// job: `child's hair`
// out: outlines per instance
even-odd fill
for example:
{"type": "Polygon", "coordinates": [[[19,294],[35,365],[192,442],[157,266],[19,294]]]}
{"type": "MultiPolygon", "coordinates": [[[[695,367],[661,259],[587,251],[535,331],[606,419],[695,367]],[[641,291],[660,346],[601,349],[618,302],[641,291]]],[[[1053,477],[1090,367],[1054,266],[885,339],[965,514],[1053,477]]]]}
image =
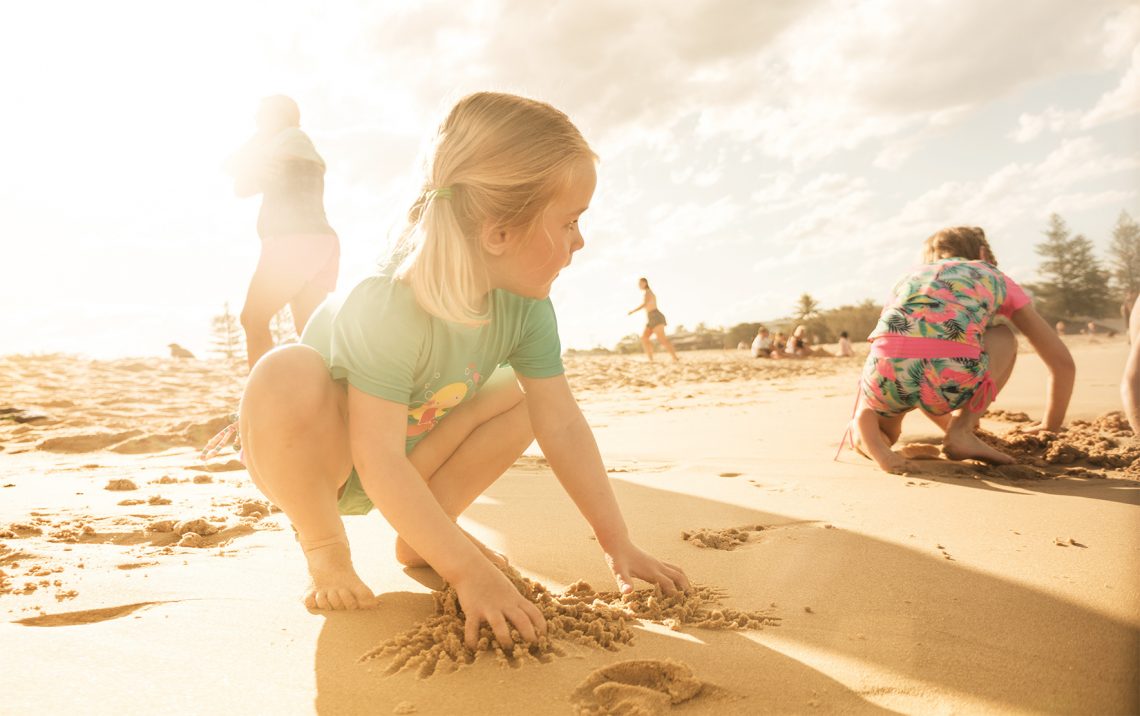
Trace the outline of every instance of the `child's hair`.
{"type": "Polygon", "coordinates": [[[488,318],[484,297],[488,279],[479,241],[485,229],[518,229],[527,234],[541,223],[545,209],[572,180],[574,165],[583,160],[597,161],[596,155],[566,115],[548,104],[509,94],[479,92],[460,99],[440,126],[426,170],[426,181],[408,213],[407,224],[399,238],[393,256],[396,277],[410,284],[417,302],[428,312],[445,320],[468,324],[484,323],[488,318]]]}
{"type": "Polygon", "coordinates": [[[841,331],[839,335],[840,338],[848,338],[848,332],[846,331],[841,331]]]}
{"type": "Polygon", "coordinates": [[[642,276],[639,280],[639,285],[644,284],[645,289],[649,289],[650,287],[647,278],[643,277],[642,276]]]}
{"type": "Polygon", "coordinates": [[[956,226],[943,229],[926,238],[923,247],[922,263],[929,263],[948,258],[961,258],[984,261],[996,266],[997,261],[981,227],[956,226]]]}

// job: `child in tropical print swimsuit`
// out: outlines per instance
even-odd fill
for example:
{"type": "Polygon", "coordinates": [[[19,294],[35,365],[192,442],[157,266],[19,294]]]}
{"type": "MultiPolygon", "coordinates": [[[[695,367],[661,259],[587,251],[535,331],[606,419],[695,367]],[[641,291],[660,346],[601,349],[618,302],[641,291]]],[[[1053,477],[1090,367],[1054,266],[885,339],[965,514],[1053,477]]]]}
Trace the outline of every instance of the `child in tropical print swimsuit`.
{"type": "Polygon", "coordinates": [[[898,439],[904,414],[918,407],[947,432],[942,450],[953,459],[975,458],[997,463],[1011,463],[1013,458],[983,443],[973,434],[979,419],[1011,374],[1016,354],[1017,340],[1010,328],[994,320],[1004,316],[1026,336],[1048,367],[1051,376],[1045,420],[1034,429],[1057,430],[1061,427],[1071,394],[1076,369],[1066,347],[1035,310],[1028,297],[1015,282],[996,268],[996,261],[980,227],[955,227],[936,232],[924,245],[924,263],[898,282],[869,339],[872,345],[861,379],[859,399],[852,427],[856,444],[886,472],[901,472],[906,461],[889,448],[898,439]]]}

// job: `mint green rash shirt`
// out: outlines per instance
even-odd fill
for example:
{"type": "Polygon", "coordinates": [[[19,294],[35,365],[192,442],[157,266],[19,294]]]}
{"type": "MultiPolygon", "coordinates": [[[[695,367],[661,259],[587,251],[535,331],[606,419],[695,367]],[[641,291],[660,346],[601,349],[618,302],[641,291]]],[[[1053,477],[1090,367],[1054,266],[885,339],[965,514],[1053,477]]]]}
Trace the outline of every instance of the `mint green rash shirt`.
{"type": "MultiPolygon", "coordinates": [[[[406,448],[407,453],[454,408],[473,398],[497,367],[509,364],[521,377],[552,378],[564,373],[555,312],[550,299],[530,299],[497,288],[490,293],[490,320],[486,325],[470,326],[449,322],[432,315],[419,306],[409,285],[384,274],[365,279],[343,297],[331,297],[318,308],[304,329],[301,341],[321,353],[333,379],[346,382],[366,394],[408,406],[406,448]]],[[[352,474],[341,500],[341,511],[354,515],[369,511],[372,505],[363,494],[357,474],[352,474]]]]}

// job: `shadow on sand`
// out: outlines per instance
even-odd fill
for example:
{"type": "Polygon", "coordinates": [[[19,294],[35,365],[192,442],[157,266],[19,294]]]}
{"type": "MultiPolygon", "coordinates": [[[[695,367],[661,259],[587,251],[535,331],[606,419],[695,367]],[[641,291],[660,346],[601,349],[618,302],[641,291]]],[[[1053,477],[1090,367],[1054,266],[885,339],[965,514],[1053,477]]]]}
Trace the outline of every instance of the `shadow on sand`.
{"type": "MultiPolygon", "coordinates": [[[[410,672],[385,677],[382,663],[358,664],[358,657],[431,613],[429,595],[389,592],[375,612],[327,615],[316,649],[317,710],[322,713],[389,713],[404,700],[433,713],[571,713],[570,692],[593,669],[620,659],[670,658],[688,663],[699,677],[729,691],[724,700],[685,704],[692,712],[743,713],[800,712],[817,707],[826,712],[889,712],[864,697],[883,692],[879,687],[850,688],[803,661],[761,643],[767,638],[792,653],[805,652],[867,666],[867,674],[893,674],[916,686],[911,704],[921,704],[923,687],[932,687],[935,700],[954,693],[996,708],[1045,712],[1134,713],[1140,711],[1140,631],[1129,624],[1050,595],[942,558],[840,528],[617,480],[613,484],[637,542],[664,559],[682,564],[695,582],[706,583],[700,568],[729,577],[730,606],[756,609],[776,603],[784,624],[749,637],[741,633],[688,630],[691,639],[643,631],[633,645],[616,652],[581,650],[545,666],[525,665],[514,674],[490,661],[420,681],[410,672]],[[731,552],[697,549],[679,538],[679,531],[699,527],[730,527],[756,523],[781,527],[764,531],[762,540],[731,552]]],[[[487,493],[490,499],[472,506],[465,517],[502,533],[499,542],[515,565],[551,584],[566,584],[583,577],[599,588],[609,588],[610,578],[584,522],[555,479],[512,471],[487,493]]],[[[873,683],[877,678],[864,674],[859,683],[873,683]]]]}

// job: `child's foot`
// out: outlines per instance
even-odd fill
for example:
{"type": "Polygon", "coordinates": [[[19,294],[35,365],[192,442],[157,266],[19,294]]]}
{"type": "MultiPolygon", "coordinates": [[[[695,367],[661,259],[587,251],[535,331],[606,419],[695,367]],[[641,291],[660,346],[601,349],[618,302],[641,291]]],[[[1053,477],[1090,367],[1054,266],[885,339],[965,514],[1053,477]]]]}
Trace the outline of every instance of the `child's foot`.
{"type": "MultiPolygon", "coordinates": [[[[397,561],[407,567],[419,567],[430,566],[403,538],[398,536],[396,541],[395,550],[397,561]]],[[[464,534],[484,555],[489,561],[501,570],[506,569],[509,563],[505,556],[491,549],[465,530],[460,529],[464,534]]]]}
{"type": "Polygon", "coordinates": [[[974,459],[997,464],[1012,464],[1017,461],[1011,456],[984,443],[972,433],[956,432],[949,432],[943,440],[943,452],[950,458],[955,460],[974,459]]]}
{"type": "Polygon", "coordinates": [[[889,474],[904,474],[907,469],[906,459],[892,450],[888,450],[881,460],[872,456],[864,444],[861,434],[855,427],[855,421],[852,421],[851,428],[852,445],[854,450],[862,456],[875,462],[880,469],[889,474]]]}
{"type": "Polygon", "coordinates": [[[312,582],[304,597],[304,605],[310,609],[333,610],[350,610],[374,608],[376,601],[375,595],[363,582],[354,570],[347,542],[341,538],[334,541],[326,540],[307,546],[302,542],[312,582]]]}

